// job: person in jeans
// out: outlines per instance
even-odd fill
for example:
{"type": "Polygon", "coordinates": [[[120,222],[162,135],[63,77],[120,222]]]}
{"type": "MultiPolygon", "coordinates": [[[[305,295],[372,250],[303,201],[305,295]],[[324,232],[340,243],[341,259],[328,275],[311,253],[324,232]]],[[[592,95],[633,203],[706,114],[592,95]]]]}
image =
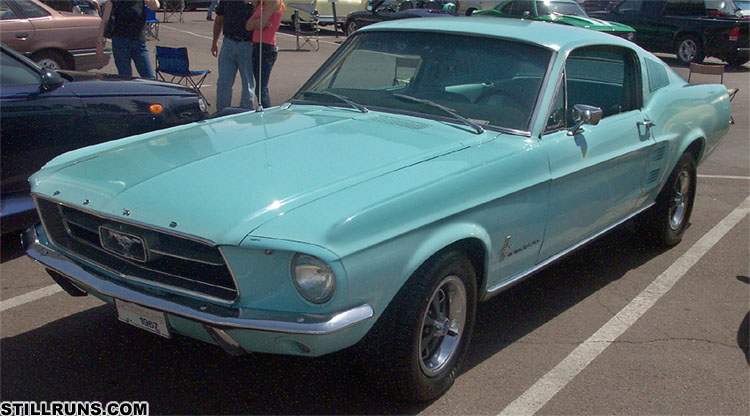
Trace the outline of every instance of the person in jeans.
{"type": "Polygon", "coordinates": [[[132,78],[132,71],[131,60],[135,65],[141,78],[155,79],[155,74],[146,43],[145,29],[146,23],[145,7],[147,6],[153,10],[159,9],[160,5],[159,0],[110,0],[106,2],[98,33],[97,52],[97,58],[101,60],[103,56],[103,48],[105,43],[104,34],[105,28],[110,18],[114,19],[111,33],[112,45],[112,54],[119,76],[125,78],[132,78]]]}
{"type": "Polygon", "coordinates": [[[212,14],[216,8],[219,0],[211,0],[211,2],[208,9],[207,14],[206,20],[210,21],[213,20],[212,15],[212,14]]]}
{"type": "Polygon", "coordinates": [[[278,49],[276,45],[276,34],[281,22],[281,17],[285,7],[283,0],[261,0],[253,15],[246,23],[246,29],[253,32],[253,54],[252,58],[255,81],[256,95],[261,106],[266,108],[271,106],[268,88],[271,70],[278,56],[278,49]],[[262,43],[261,40],[261,28],[262,30],[262,43]]]}
{"type": "Polygon", "coordinates": [[[232,89],[238,70],[242,81],[239,107],[253,109],[253,98],[254,80],[252,62],[251,32],[245,29],[245,22],[252,16],[255,9],[250,0],[221,0],[217,5],[213,31],[213,41],[211,49],[213,56],[218,56],[217,101],[216,106],[217,112],[230,106],[232,101],[232,89]],[[220,54],[218,46],[218,39],[223,30],[224,35],[220,54]]]}

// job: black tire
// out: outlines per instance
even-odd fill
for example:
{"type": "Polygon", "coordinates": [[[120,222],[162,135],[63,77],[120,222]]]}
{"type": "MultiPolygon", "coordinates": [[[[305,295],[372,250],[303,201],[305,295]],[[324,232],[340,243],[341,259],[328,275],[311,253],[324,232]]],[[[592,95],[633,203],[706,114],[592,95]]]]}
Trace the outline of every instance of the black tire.
{"type": "Polygon", "coordinates": [[[678,40],[675,52],[679,62],[684,65],[689,65],[691,62],[700,63],[705,59],[705,55],[702,43],[698,37],[693,35],[685,35],[678,40]]]}
{"type": "Polygon", "coordinates": [[[353,19],[348,19],[350,20],[347,20],[343,29],[344,35],[348,36],[355,32],[359,27],[357,21],[353,19]]]}
{"type": "Polygon", "coordinates": [[[53,50],[43,50],[33,54],[30,58],[41,67],[54,70],[73,70],[72,66],[61,53],[53,50]]]}
{"type": "Polygon", "coordinates": [[[676,245],[680,242],[685,231],[688,228],[696,190],[696,162],[692,154],[686,153],[682,155],[657,198],[655,205],[645,212],[637,225],[641,233],[650,241],[658,245],[669,247],[676,245]]]}
{"type": "Polygon", "coordinates": [[[438,253],[415,272],[397,294],[373,328],[363,340],[364,356],[375,381],[383,381],[382,388],[406,401],[421,402],[436,398],[448,390],[455,380],[468,348],[475,318],[477,285],[474,267],[462,252],[453,250],[438,253]]]}
{"type": "Polygon", "coordinates": [[[477,10],[477,9],[472,7],[472,8],[467,9],[467,11],[465,13],[466,16],[472,16],[473,12],[477,10]]]}

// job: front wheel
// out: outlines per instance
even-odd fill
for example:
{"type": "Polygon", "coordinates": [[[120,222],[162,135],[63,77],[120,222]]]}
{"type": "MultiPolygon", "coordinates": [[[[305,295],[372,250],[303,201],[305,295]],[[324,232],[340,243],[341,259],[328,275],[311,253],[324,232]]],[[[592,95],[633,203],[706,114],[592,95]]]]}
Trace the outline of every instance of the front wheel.
{"type": "Polygon", "coordinates": [[[473,327],[476,310],[476,278],[473,265],[461,251],[448,251],[437,254],[411,276],[392,301],[364,341],[370,364],[375,364],[378,380],[388,380],[387,388],[408,401],[422,402],[436,398],[450,388],[454,381],[467,351],[473,327]]]}
{"type": "Polygon", "coordinates": [[[681,157],[656,200],[655,205],[645,212],[638,225],[642,232],[647,238],[660,245],[667,246],[674,246],[680,242],[684,233],[688,226],[692,211],[696,188],[696,161],[691,154],[685,152],[681,157]]]}

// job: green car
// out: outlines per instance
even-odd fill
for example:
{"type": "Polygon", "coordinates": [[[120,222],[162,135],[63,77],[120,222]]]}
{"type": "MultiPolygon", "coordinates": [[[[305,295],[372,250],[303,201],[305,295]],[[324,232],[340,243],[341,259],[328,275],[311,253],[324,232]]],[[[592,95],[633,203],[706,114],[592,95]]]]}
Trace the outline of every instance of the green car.
{"type": "Polygon", "coordinates": [[[589,17],[579,4],[573,0],[504,0],[492,9],[475,11],[473,15],[482,15],[517,18],[551,22],[584,28],[613,34],[632,41],[635,37],[635,31],[632,27],[619,23],[589,17]]]}

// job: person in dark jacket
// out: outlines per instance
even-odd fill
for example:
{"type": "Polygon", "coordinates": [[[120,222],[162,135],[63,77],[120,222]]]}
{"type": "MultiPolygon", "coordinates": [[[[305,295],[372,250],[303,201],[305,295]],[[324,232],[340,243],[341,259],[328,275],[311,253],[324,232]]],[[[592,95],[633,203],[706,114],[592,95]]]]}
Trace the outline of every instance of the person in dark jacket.
{"type": "Polygon", "coordinates": [[[230,106],[232,101],[232,88],[238,71],[242,81],[239,107],[252,109],[254,100],[254,80],[252,64],[252,57],[253,49],[251,45],[252,32],[245,28],[246,21],[253,15],[255,8],[250,0],[220,0],[216,9],[216,18],[213,29],[213,40],[211,48],[212,55],[218,59],[217,101],[216,106],[217,111],[230,106]],[[220,52],[218,46],[218,39],[223,31],[224,35],[220,52]]]}
{"type": "Polygon", "coordinates": [[[120,77],[127,78],[132,77],[132,71],[131,60],[134,64],[141,78],[155,79],[155,74],[146,43],[145,31],[146,19],[145,6],[155,10],[160,7],[159,0],[109,0],[105,5],[98,35],[97,57],[101,59],[103,55],[103,48],[105,41],[104,34],[106,27],[111,17],[111,33],[107,33],[112,40],[112,55],[120,77]]]}

